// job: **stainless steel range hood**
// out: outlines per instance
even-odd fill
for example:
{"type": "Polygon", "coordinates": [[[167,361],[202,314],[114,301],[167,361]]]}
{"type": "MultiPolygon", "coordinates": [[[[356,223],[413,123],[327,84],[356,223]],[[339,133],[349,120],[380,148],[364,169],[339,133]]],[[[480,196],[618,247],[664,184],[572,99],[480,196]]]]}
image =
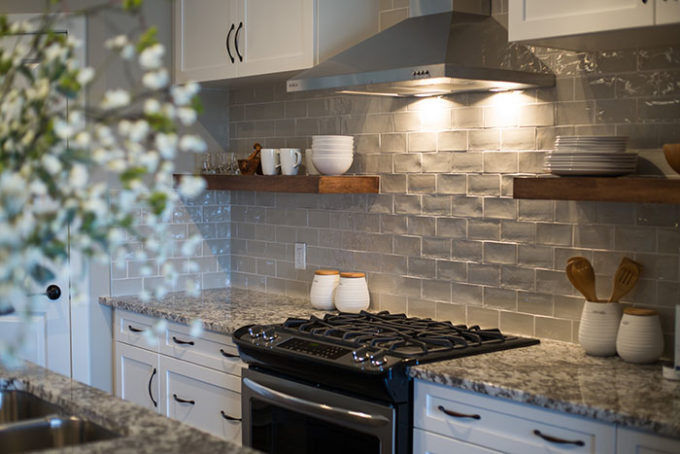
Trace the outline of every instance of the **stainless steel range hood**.
{"type": "Polygon", "coordinates": [[[555,78],[551,71],[524,45],[508,43],[506,29],[491,16],[454,12],[446,12],[407,19],[376,35],[295,76],[287,82],[287,92],[332,89],[346,93],[393,96],[427,96],[476,91],[502,91],[537,87],[554,86],[555,78]]]}

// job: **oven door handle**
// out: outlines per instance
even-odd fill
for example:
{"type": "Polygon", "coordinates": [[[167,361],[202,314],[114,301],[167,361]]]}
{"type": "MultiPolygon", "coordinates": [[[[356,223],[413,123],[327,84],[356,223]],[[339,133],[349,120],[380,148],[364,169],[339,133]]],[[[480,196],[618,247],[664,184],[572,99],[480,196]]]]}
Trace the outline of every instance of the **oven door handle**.
{"type": "Polygon", "coordinates": [[[269,400],[269,401],[282,404],[291,409],[309,412],[319,415],[319,414],[356,424],[362,424],[372,426],[380,426],[391,423],[387,417],[380,415],[374,415],[342,408],[321,404],[297,397],[289,395],[262,385],[248,378],[243,378],[243,384],[256,394],[269,400]]]}

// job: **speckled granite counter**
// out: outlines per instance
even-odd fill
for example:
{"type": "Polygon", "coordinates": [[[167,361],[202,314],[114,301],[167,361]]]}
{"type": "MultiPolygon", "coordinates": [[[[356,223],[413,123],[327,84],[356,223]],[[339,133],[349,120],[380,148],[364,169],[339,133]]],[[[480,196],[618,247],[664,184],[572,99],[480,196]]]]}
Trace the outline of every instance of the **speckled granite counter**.
{"type": "Polygon", "coordinates": [[[423,365],[412,368],[411,376],[437,383],[530,404],[546,408],[649,431],[662,435],[680,438],[680,383],[663,379],[660,365],[635,365],[627,363],[617,357],[603,358],[587,356],[579,345],[562,342],[543,340],[540,345],[423,365]]]}
{"type": "Polygon", "coordinates": [[[141,407],[135,404],[117,398],[105,392],[85,385],[30,363],[25,369],[18,371],[9,371],[0,367],[0,387],[23,389],[60,406],[68,413],[93,422],[122,436],[114,439],[41,452],[48,453],[92,454],[99,453],[127,453],[144,454],[151,453],[176,454],[197,453],[253,454],[257,452],[247,448],[242,448],[141,407]]]}
{"type": "Polygon", "coordinates": [[[248,290],[230,289],[204,290],[199,297],[191,297],[183,293],[173,293],[160,300],[145,302],[134,296],[110,297],[100,297],[99,303],[113,307],[181,323],[189,324],[192,320],[201,320],[204,329],[230,335],[239,327],[250,324],[266,324],[283,322],[289,317],[308,317],[313,314],[322,317],[326,312],[314,310],[307,299],[291,297],[248,290]]]}

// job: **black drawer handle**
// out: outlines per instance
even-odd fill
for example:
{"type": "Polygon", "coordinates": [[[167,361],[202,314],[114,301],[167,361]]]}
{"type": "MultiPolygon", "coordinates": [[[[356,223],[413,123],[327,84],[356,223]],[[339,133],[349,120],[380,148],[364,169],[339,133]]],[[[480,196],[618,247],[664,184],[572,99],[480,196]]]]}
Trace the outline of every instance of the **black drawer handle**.
{"type": "Polygon", "coordinates": [[[544,434],[538,430],[534,430],[533,433],[537,436],[549,442],[559,444],[572,444],[578,446],[583,446],[586,444],[580,440],[567,440],[559,438],[544,434]]]}
{"type": "Polygon", "coordinates": [[[136,328],[131,325],[128,325],[128,329],[132,332],[137,333],[139,333],[146,331],[143,329],[136,328]]]}
{"type": "Polygon", "coordinates": [[[156,368],[154,368],[148,382],[148,390],[149,396],[155,408],[156,406],[157,408],[157,401],[154,400],[152,392],[152,382],[153,378],[157,372],[156,368]]]}
{"type": "Polygon", "coordinates": [[[479,414],[468,414],[460,413],[453,411],[447,409],[441,405],[437,407],[439,408],[437,409],[449,416],[459,418],[467,418],[479,420],[482,418],[479,414]]]}
{"type": "Polygon", "coordinates": [[[185,341],[177,339],[174,335],[172,338],[172,340],[176,343],[182,345],[194,345],[194,341],[185,341]]]}
{"type": "Polygon", "coordinates": [[[220,349],[220,353],[225,357],[230,358],[239,358],[239,355],[235,355],[230,353],[225,352],[224,349],[220,349]]]}
{"type": "Polygon", "coordinates": [[[227,35],[226,40],[226,49],[228,53],[230,59],[232,63],[236,62],[231,52],[229,44],[231,34],[234,31],[235,25],[232,23],[227,35]]]}
{"type": "Polygon", "coordinates": [[[196,402],[193,400],[187,400],[179,398],[176,394],[173,394],[173,398],[176,399],[174,400],[180,403],[187,404],[195,405],[196,402]]]}
{"type": "Polygon", "coordinates": [[[232,421],[243,421],[241,420],[243,419],[239,418],[232,417],[228,415],[223,411],[220,411],[221,415],[225,420],[232,421]]]}
{"type": "Polygon", "coordinates": [[[235,34],[234,43],[235,50],[240,62],[244,61],[243,60],[243,57],[240,52],[239,49],[238,44],[239,34],[243,27],[243,22],[240,22],[235,34]]]}

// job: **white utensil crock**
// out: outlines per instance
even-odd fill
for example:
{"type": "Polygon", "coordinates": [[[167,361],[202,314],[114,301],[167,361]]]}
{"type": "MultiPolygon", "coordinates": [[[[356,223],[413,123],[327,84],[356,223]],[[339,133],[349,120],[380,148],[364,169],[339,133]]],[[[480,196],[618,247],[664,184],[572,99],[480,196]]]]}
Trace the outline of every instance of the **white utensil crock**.
{"type": "Polygon", "coordinates": [[[335,305],[338,310],[342,312],[346,312],[357,313],[368,308],[370,303],[370,297],[364,273],[341,273],[339,282],[335,297],[335,305]]]}
{"type": "Polygon", "coordinates": [[[616,342],[618,329],[622,314],[621,304],[615,303],[586,301],[584,305],[580,321],[579,332],[579,342],[584,349],[586,353],[595,356],[610,356],[616,354],[616,342]]]}
{"type": "Polygon", "coordinates": [[[617,354],[625,361],[633,363],[649,363],[657,361],[663,352],[664,344],[662,330],[658,314],[656,311],[647,309],[633,308],[626,308],[620,323],[616,343],[617,354]]]}
{"type": "Polygon", "coordinates": [[[310,302],[313,307],[320,310],[334,310],[334,300],[335,292],[339,282],[340,276],[339,272],[336,270],[316,270],[310,290],[310,302]]]}

